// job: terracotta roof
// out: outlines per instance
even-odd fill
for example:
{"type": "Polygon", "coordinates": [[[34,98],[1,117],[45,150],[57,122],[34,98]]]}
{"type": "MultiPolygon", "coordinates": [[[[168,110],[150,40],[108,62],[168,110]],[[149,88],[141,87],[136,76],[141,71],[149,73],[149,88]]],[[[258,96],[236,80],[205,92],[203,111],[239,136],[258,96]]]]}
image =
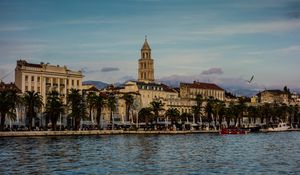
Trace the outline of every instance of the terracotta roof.
{"type": "Polygon", "coordinates": [[[195,83],[180,83],[180,87],[185,86],[189,87],[190,88],[205,89],[220,90],[224,91],[222,90],[225,90],[215,84],[209,83],[197,82],[193,82],[195,83]]]}
{"type": "Polygon", "coordinates": [[[279,90],[265,90],[261,92],[256,95],[261,95],[263,93],[267,93],[267,92],[272,94],[277,95],[285,94],[283,91],[279,90]]]}
{"type": "Polygon", "coordinates": [[[175,93],[176,91],[170,87],[164,84],[152,82],[151,83],[139,82],[140,81],[136,82],[138,86],[146,86],[150,88],[149,90],[154,90],[154,87],[159,87],[163,89],[163,91],[169,92],[173,92],[175,93]]]}
{"type": "Polygon", "coordinates": [[[21,90],[14,84],[16,83],[12,83],[6,84],[4,82],[0,82],[0,91],[13,90],[14,91],[21,92],[21,90]]]}

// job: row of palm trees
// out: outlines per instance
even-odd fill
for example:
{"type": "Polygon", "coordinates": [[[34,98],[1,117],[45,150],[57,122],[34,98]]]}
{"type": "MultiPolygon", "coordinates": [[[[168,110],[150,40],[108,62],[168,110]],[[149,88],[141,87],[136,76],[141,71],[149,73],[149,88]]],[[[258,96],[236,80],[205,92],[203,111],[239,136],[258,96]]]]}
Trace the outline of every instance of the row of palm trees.
{"type": "MultiPolygon", "coordinates": [[[[300,126],[299,108],[298,105],[290,105],[274,103],[268,103],[256,106],[248,106],[242,97],[238,103],[231,103],[226,106],[224,102],[213,98],[203,99],[201,95],[197,95],[195,100],[196,102],[190,113],[182,113],[181,115],[179,110],[175,108],[164,109],[164,104],[159,100],[153,100],[148,107],[140,109],[135,120],[137,122],[143,122],[147,124],[154,123],[160,119],[170,120],[172,124],[182,124],[189,121],[193,123],[207,123],[209,128],[212,127],[219,130],[225,122],[227,127],[233,125],[239,127],[245,126],[244,120],[246,116],[248,119],[248,124],[256,124],[260,119],[259,123],[264,123],[268,125],[281,121],[300,126]]],[[[8,117],[13,120],[16,118],[16,108],[22,104],[26,110],[26,116],[28,120],[28,129],[32,130],[33,127],[32,122],[34,118],[37,118],[37,114],[43,110],[46,118],[46,127],[51,122],[52,130],[56,130],[58,119],[61,114],[65,114],[74,121],[74,129],[78,130],[81,122],[83,118],[87,118],[91,119],[92,112],[95,111],[96,117],[96,123],[99,129],[101,129],[101,115],[104,107],[108,107],[110,111],[110,120],[113,130],[113,114],[116,110],[118,97],[113,93],[100,93],[92,92],[86,93],[76,89],[71,89],[67,97],[67,101],[66,105],[62,102],[60,94],[56,91],[50,92],[47,96],[46,104],[44,106],[42,97],[38,92],[30,91],[26,91],[22,96],[18,95],[16,91],[10,90],[0,92],[0,130],[3,130],[5,125],[5,118],[8,117]]],[[[125,101],[126,109],[126,121],[129,121],[132,108],[135,100],[133,95],[129,93],[125,93],[121,98],[125,101]]]]}
{"type": "MultiPolygon", "coordinates": [[[[27,122],[27,126],[29,130],[33,130],[33,119],[36,119],[39,112],[43,111],[46,119],[45,124],[47,127],[50,122],[53,130],[56,130],[59,117],[63,114],[67,114],[68,118],[71,118],[74,124],[74,129],[77,130],[79,129],[81,120],[87,118],[91,119],[92,110],[96,112],[96,123],[100,130],[101,115],[103,107],[108,107],[110,110],[110,121],[113,122],[113,112],[115,112],[117,104],[117,96],[113,93],[100,93],[92,92],[86,93],[81,91],[77,89],[70,89],[70,92],[67,96],[67,102],[65,105],[63,102],[60,94],[56,91],[52,91],[47,94],[46,104],[43,104],[43,99],[41,95],[37,92],[33,91],[27,91],[21,95],[17,93],[17,91],[10,90],[2,91],[0,93],[0,130],[4,130],[5,124],[5,120],[8,116],[12,120],[16,120],[16,109],[19,105],[25,107],[27,122]],[[87,115],[87,108],[89,112],[87,115]]],[[[134,100],[133,94],[127,93],[122,97],[125,101],[126,107],[126,114],[127,120],[129,117],[129,113],[132,107],[134,100]]]]}
{"type": "Polygon", "coordinates": [[[159,101],[154,101],[150,103],[150,107],[142,108],[139,112],[139,118],[141,122],[152,123],[160,118],[170,119],[172,124],[178,123],[182,124],[186,123],[190,123],[190,121],[195,124],[203,124],[199,127],[205,127],[209,128],[220,129],[223,127],[228,127],[232,126],[237,127],[241,127],[254,126],[258,124],[264,124],[268,126],[273,123],[286,122],[291,124],[291,126],[300,126],[299,105],[292,105],[273,103],[267,103],[255,106],[250,105],[246,105],[246,102],[244,98],[239,99],[238,103],[233,103],[233,102],[226,106],[224,102],[217,99],[211,97],[207,99],[203,99],[201,95],[198,95],[195,100],[196,104],[192,108],[191,113],[182,113],[180,116],[180,112],[175,108],[170,108],[165,111],[164,115],[159,115],[159,112],[164,111],[163,104],[159,101]]]}

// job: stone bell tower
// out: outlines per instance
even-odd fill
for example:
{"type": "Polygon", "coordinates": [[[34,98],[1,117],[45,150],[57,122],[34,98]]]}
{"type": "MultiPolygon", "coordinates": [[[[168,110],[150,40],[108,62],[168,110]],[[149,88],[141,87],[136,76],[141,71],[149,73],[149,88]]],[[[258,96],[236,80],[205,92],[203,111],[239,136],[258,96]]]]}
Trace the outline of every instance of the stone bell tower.
{"type": "Polygon", "coordinates": [[[152,58],[151,57],[151,49],[147,41],[147,37],[145,37],[145,40],[143,45],[141,49],[141,58],[139,59],[138,76],[138,81],[149,82],[154,82],[154,62],[152,58]]]}

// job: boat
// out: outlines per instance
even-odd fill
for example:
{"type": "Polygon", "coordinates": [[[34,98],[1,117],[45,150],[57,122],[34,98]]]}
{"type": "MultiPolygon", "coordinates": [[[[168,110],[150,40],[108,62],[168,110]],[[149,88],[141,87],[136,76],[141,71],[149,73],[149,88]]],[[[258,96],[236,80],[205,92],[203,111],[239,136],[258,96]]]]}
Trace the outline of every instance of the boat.
{"type": "Polygon", "coordinates": [[[218,133],[223,134],[246,134],[250,131],[246,130],[245,130],[237,128],[224,128],[218,133]]]}
{"type": "Polygon", "coordinates": [[[290,129],[290,127],[287,123],[281,122],[280,123],[271,125],[272,126],[266,129],[261,130],[263,131],[288,131],[286,130],[290,129]]]}

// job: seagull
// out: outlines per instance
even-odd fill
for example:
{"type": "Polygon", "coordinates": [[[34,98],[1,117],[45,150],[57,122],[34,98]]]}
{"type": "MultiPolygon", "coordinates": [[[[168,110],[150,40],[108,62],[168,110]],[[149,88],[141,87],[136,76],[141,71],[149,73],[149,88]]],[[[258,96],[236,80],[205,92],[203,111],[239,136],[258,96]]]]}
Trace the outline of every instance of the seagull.
{"type": "Polygon", "coordinates": [[[248,84],[250,84],[254,78],[254,76],[253,74],[250,80],[247,80],[248,84]]]}

